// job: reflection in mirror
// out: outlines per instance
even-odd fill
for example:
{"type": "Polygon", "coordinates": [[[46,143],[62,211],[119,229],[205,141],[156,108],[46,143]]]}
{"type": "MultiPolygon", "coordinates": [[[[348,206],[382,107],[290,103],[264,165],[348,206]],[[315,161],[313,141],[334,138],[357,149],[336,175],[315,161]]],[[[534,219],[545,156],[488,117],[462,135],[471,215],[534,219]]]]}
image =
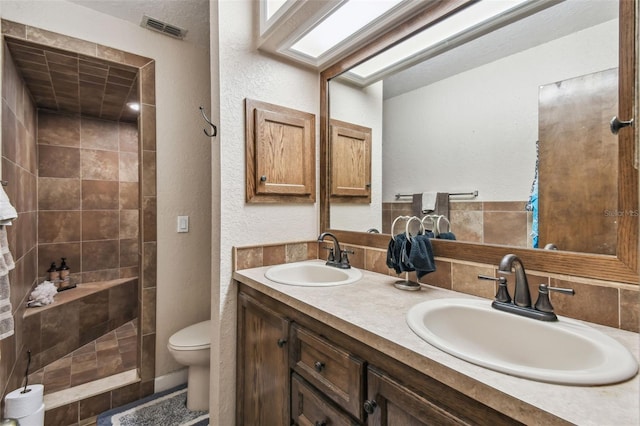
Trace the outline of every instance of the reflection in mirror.
{"type": "MultiPolygon", "coordinates": [[[[460,241],[500,244],[518,247],[541,247],[552,242],[561,250],[616,254],[616,217],[605,212],[616,210],[616,187],[608,191],[613,200],[597,200],[587,187],[575,188],[568,184],[567,175],[578,181],[584,181],[587,172],[591,181],[617,180],[616,164],[588,165],[588,156],[582,161],[566,161],[564,169],[556,163],[538,164],[538,143],[547,156],[555,157],[554,145],[567,136],[550,137],[548,130],[582,115],[581,107],[591,102],[577,102],[565,110],[551,109],[558,122],[539,120],[542,88],[569,86],[573,79],[618,67],[618,4],[614,1],[567,0],[510,23],[452,49],[363,86],[347,72],[329,82],[330,118],[372,128],[371,165],[371,203],[330,203],[330,228],[363,232],[372,227],[388,234],[394,217],[421,213],[419,203],[414,203],[422,193],[468,193],[478,190],[478,197],[451,196],[448,208],[452,231],[460,241]],[[559,217],[560,210],[554,210],[548,197],[545,209],[526,210],[525,206],[540,207],[530,202],[532,193],[537,195],[534,183],[544,185],[539,194],[547,194],[552,187],[556,193],[579,197],[587,208],[580,208],[581,217],[559,217]],[[574,222],[581,227],[575,232],[584,234],[584,220],[596,219],[596,227],[609,226],[606,231],[614,239],[596,250],[589,247],[573,245],[568,228],[574,222]],[[541,228],[547,233],[536,242],[535,231],[541,228]],[[563,227],[554,231],[555,223],[563,227]]],[[[588,128],[586,139],[616,140],[608,131],[608,121],[618,111],[615,96],[618,81],[614,81],[613,99],[607,101],[610,110],[602,111],[602,122],[588,128]]],[[[570,214],[564,206],[561,215],[570,214]]]]}

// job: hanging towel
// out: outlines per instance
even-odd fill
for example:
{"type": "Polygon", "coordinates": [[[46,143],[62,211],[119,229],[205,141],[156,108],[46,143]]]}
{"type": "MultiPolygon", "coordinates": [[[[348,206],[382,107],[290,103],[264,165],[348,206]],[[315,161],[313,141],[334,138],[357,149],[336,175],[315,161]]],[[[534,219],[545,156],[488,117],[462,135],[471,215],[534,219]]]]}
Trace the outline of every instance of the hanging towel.
{"type": "Polygon", "coordinates": [[[11,225],[12,221],[17,218],[17,212],[11,203],[7,195],[2,186],[0,186],[0,225],[11,225]]]}
{"type": "Polygon", "coordinates": [[[434,272],[436,268],[432,247],[429,236],[424,234],[413,236],[412,238],[412,242],[409,254],[409,260],[410,264],[416,271],[418,279],[429,273],[434,272]]]}
{"type": "Polygon", "coordinates": [[[425,214],[430,214],[443,215],[447,217],[449,216],[449,193],[443,192],[422,192],[424,193],[413,194],[412,207],[413,214],[419,217],[425,214]]]}
{"type": "Polygon", "coordinates": [[[0,340],[1,340],[14,334],[14,319],[12,313],[12,307],[10,301],[10,292],[9,271],[16,268],[11,254],[9,250],[6,228],[5,226],[0,226],[0,314],[0,340]]]}
{"type": "Polygon", "coordinates": [[[390,239],[387,252],[387,266],[395,270],[396,274],[399,274],[405,272],[411,272],[415,270],[411,264],[409,258],[409,254],[413,243],[407,238],[406,233],[401,233],[390,239]]]}

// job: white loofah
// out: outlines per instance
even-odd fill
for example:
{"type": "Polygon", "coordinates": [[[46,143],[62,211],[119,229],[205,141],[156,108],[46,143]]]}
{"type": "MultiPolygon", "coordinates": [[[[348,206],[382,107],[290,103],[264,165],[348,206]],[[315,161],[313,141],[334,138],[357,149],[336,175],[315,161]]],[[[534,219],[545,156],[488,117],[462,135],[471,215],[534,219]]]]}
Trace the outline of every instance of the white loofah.
{"type": "Polygon", "coordinates": [[[35,288],[31,293],[29,302],[27,304],[28,307],[33,307],[44,306],[50,304],[54,302],[54,298],[57,293],[57,288],[52,282],[48,281],[44,281],[35,288]]]}

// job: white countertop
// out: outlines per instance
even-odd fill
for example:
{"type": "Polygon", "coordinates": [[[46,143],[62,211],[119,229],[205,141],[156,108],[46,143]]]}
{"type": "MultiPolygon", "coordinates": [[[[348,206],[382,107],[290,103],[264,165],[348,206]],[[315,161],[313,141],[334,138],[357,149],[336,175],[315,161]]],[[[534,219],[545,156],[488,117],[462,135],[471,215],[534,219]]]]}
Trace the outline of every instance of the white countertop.
{"type": "MultiPolygon", "coordinates": [[[[473,296],[424,285],[421,291],[404,291],[396,289],[393,285],[397,278],[363,270],[363,278],[355,284],[330,287],[307,287],[278,284],[265,278],[264,273],[270,267],[261,267],[233,272],[235,279],[352,337],[434,378],[480,402],[527,424],[543,424],[568,422],[580,425],[605,425],[628,426],[640,424],[640,379],[638,375],[628,381],[616,385],[590,387],[549,384],[515,377],[483,368],[454,357],[428,344],[411,331],[405,320],[405,313],[415,304],[432,299],[457,297],[472,298],[473,296]]],[[[585,323],[617,340],[630,350],[636,360],[640,359],[639,334],[594,324],[585,323]]]]}

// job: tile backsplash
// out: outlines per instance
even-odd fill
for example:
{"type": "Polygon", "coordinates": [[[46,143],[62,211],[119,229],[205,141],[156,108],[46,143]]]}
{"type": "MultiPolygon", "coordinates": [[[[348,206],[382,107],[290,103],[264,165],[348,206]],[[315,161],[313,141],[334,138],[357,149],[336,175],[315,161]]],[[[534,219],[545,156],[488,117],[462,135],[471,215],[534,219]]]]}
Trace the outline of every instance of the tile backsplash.
{"type": "MultiPolygon", "coordinates": [[[[532,271],[526,271],[532,295],[536,294],[538,285],[542,283],[553,286],[573,288],[577,293],[573,296],[550,294],[557,314],[594,323],[635,332],[640,332],[640,287],[635,285],[532,271]]],[[[419,282],[442,288],[486,298],[493,299],[496,292],[495,283],[479,280],[477,274],[495,275],[497,265],[475,263],[446,258],[436,257],[436,271],[423,277],[419,282]]],[[[284,243],[260,246],[238,247],[234,249],[234,268],[237,270],[326,257],[322,248],[326,243],[310,242],[284,243]]],[[[343,244],[343,248],[354,251],[350,258],[351,265],[358,268],[395,277],[395,272],[386,266],[386,250],[371,247],[343,244]]],[[[414,272],[409,274],[409,279],[416,281],[417,277],[414,272]]],[[[513,295],[513,283],[509,290],[513,295]]],[[[404,279],[404,274],[398,278],[404,279]]]]}

